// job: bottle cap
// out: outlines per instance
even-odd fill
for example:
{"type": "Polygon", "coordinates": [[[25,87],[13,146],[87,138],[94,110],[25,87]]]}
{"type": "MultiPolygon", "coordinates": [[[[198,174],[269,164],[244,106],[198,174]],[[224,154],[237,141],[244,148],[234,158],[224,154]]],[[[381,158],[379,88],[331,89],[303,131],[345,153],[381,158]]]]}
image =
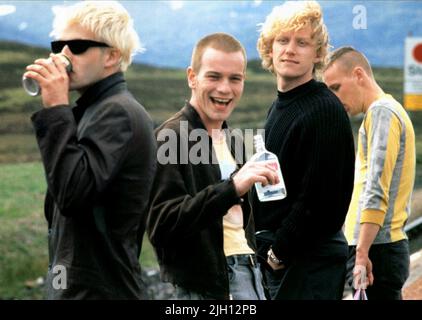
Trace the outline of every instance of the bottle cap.
{"type": "Polygon", "coordinates": [[[259,135],[254,135],[253,139],[254,143],[255,150],[258,152],[260,152],[264,150],[265,148],[265,144],[262,135],[261,135],[257,134],[259,135]]]}

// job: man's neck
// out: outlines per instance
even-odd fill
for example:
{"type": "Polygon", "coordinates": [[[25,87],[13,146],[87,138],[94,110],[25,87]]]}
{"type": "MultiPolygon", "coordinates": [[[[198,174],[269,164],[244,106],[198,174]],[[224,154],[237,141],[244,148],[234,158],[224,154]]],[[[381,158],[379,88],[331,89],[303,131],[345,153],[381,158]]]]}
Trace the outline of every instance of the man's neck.
{"type": "Polygon", "coordinates": [[[277,87],[278,91],[283,92],[287,92],[301,85],[306,83],[312,79],[312,73],[310,76],[301,78],[300,79],[294,78],[289,78],[277,76],[277,87]]]}
{"type": "Polygon", "coordinates": [[[217,141],[221,141],[225,139],[225,135],[224,130],[220,128],[221,129],[213,129],[210,135],[213,140],[217,141]]]}
{"type": "Polygon", "coordinates": [[[122,71],[119,69],[112,68],[114,69],[105,69],[103,74],[102,75],[97,81],[86,86],[82,88],[80,88],[76,90],[79,94],[81,97],[85,92],[86,90],[96,83],[97,83],[114,74],[122,71]]]}
{"type": "Polygon", "coordinates": [[[221,131],[222,130],[223,122],[225,121],[214,121],[211,119],[209,119],[207,115],[197,106],[195,101],[192,98],[189,102],[192,107],[196,110],[200,117],[202,122],[206,129],[208,133],[208,135],[212,137],[213,133],[213,130],[217,131],[221,131]]]}
{"type": "Polygon", "coordinates": [[[370,87],[365,98],[364,99],[364,110],[365,114],[366,112],[372,104],[373,103],[380,98],[385,95],[384,91],[380,88],[378,84],[374,81],[374,82],[370,84],[370,87]]]}
{"type": "MultiPolygon", "coordinates": [[[[222,128],[223,122],[219,121],[219,122],[208,123],[204,123],[205,126],[209,136],[213,138],[220,138],[222,133],[223,133],[223,129],[222,128]]],[[[202,120],[203,122],[205,121],[203,120],[202,120]]]]}

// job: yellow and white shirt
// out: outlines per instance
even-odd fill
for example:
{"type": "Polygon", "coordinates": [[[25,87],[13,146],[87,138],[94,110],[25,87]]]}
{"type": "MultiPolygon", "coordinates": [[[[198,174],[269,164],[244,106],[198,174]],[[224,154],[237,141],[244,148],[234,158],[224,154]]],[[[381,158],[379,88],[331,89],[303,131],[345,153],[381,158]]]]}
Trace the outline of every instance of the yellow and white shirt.
{"type": "Polygon", "coordinates": [[[354,188],[351,202],[345,224],[345,232],[349,245],[356,245],[359,237],[360,223],[373,223],[382,226],[374,241],[374,244],[391,243],[407,238],[404,230],[404,226],[410,214],[411,206],[411,197],[413,189],[415,176],[415,136],[413,126],[408,115],[402,106],[390,95],[384,95],[370,105],[359,130],[357,155],[356,159],[354,188]]]}

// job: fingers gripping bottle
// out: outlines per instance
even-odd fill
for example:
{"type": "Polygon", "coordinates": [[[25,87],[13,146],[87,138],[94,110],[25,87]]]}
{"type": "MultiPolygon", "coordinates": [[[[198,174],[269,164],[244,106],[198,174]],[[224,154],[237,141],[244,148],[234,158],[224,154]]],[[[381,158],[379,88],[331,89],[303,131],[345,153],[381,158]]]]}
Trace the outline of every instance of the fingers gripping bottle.
{"type": "Polygon", "coordinates": [[[284,199],[287,195],[286,189],[283,177],[281,171],[278,158],[274,153],[270,152],[265,148],[265,144],[261,135],[254,135],[254,145],[256,152],[251,158],[250,161],[259,162],[264,162],[268,164],[277,170],[278,175],[279,179],[279,183],[275,185],[268,184],[264,188],[261,183],[255,183],[255,186],[259,200],[262,202],[268,201],[279,200],[284,199]]]}

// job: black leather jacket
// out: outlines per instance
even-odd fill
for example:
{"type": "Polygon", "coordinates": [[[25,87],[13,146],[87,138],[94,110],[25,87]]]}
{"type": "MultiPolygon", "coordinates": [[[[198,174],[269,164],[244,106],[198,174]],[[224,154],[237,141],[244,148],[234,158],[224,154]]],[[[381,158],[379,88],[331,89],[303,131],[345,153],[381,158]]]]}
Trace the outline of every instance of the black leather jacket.
{"type": "Polygon", "coordinates": [[[116,73],[90,87],[77,102],[77,107],[61,106],[42,110],[34,114],[32,118],[45,169],[48,188],[45,204],[45,213],[49,228],[49,253],[50,263],[47,278],[47,299],[139,299],[145,297],[142,287],[140,266],[138,260],[145,228],[146,209],[156,165],[156,146],[151,119],[145,110],[128,92],[122,73],[116,73]]]}

